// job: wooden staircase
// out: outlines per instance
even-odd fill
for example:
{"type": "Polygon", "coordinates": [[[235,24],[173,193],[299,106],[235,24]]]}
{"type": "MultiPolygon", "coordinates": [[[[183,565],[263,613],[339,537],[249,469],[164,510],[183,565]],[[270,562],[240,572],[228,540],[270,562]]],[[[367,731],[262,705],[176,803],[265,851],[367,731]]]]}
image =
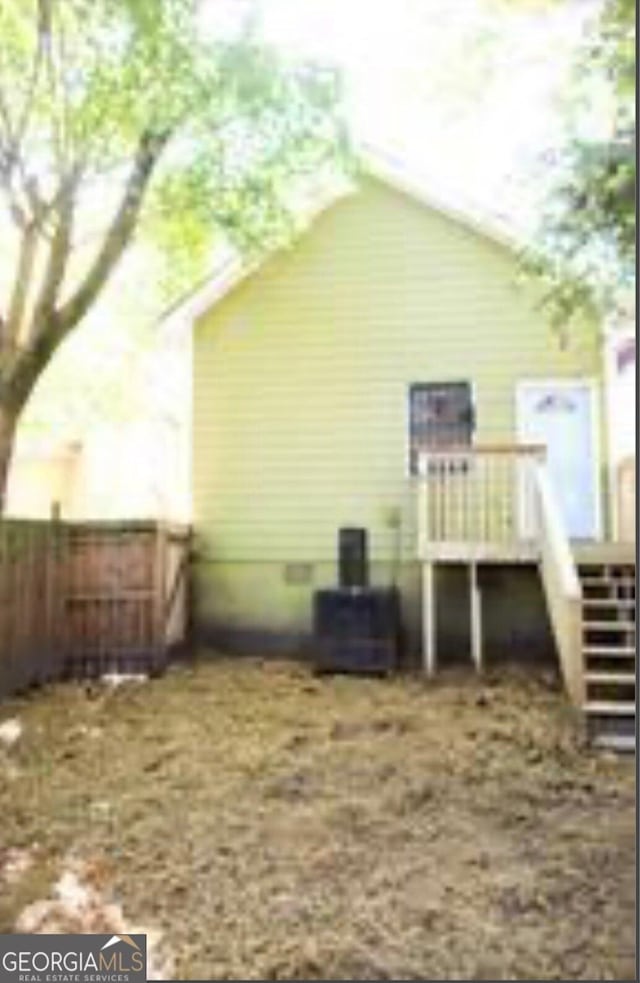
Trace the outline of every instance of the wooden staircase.
{"type": "Polygon", "coordinates": [[[583,646],[586,699],[584,706],[589,737],[595,746],[618,751],[635,751],[636,676],[636,631],[635,602],[636,580],[634,562],[597,561],[594,556],[586,560],[578,558],[577,566],[582,588],[582,616],[583,646]]]}
{"type": "Polygon", "coordinates": [[[635,751],[636,684],[635,542],[571,540],[546,462],[544,448],[537,445],[517,444],[436,450],[420,453],[417,498],[418,557],[422,564],[424,667],[429,676],[437,670],[436,631],[437,602],[435,568],[440,562],[469,564],[471,656],[478,670],[482,668],[482,604],[476,569],[480,563],[537,564],[564,687],[571,704],[583,713],[592,745],[619,751],[635,751]]]}

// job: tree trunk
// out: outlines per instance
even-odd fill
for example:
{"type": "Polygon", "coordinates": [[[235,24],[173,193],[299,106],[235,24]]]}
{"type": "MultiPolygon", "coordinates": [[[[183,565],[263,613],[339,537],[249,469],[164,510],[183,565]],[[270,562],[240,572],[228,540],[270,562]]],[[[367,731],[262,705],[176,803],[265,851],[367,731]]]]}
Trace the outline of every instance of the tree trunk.
{"type": "Polygon", "coordinates": [[[0,404],[0,517],[4,514],[6,503],[6,498],[9,472],[12,456],[18,416],[18,412],[0,404]]]}
{"type": "Polygon", "coordinates": [[[171,135],[171,130],[157,132],[151,128],[141,134],[122,198],[95,258],[81,284],[62,306],[56,307],[57,296],[64,278],[70,251],[74,208],[81,172],[79,164],[59,204],[60,209],[40,292],[26,330],[21,331],[35,248],[35,226],[30,227],[25,234],[9,318],[6,324],[0,316],[0,357],[5,334],[12,357],[6,366],[0,358],[0,516],[4,513],[9,472],[18,419],[38,379],[65,338],[86,315],[114,271],[131,240],[154,169],[171,135]]]}

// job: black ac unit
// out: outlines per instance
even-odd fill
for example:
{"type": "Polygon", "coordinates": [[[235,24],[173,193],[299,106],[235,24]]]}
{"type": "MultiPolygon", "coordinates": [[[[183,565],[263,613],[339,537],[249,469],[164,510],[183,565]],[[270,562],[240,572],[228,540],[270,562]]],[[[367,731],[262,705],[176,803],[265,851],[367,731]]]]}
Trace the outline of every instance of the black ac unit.
{"type": "Polygon", "coordinates": [[[339,530],[338,546],[339,587],[317,591],[314,596],[314,628],[316,667],[320,672],[340,672],[378,674],[392,672],[397,666],[399,646],[400,624],[399,593],[395,587],[368,587],[369,567],[366,529],[347,528],[339,530]]]}
{"type": "Polygon", "coordinates": [[[360,589],[336,588],[316,591],[314,602],[314,627],[317,669],[322,672],[336,672],[389,674],[397,667],[399,640],[399,598],[396,588],[369,588],[360,589]]]}

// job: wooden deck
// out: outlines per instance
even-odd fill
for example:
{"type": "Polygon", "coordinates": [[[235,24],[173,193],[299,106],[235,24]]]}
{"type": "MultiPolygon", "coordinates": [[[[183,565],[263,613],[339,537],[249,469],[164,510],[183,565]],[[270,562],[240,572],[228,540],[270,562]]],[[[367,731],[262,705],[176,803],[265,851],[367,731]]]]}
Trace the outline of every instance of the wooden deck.
{"type": "MultiPolygon", "coordinates": [[[[539,445],[513,444],[487,444],[471,448],[431,451],[421,457],[418,497],[418,556],[425,562],[452,563],[537,563],[541,558],[541,519],[536,470],[545,460],[544,448],[539,445]]],[[[635,544],[631,542],[591,541],[570,541],[570,549],[576,563],[635,563],[635,544]]],[[[551,508],[557,511],[552,501],[551,508]]]]}
{"type": "Polygon", "coordinates": [[[513,444],[432,451],[420,456],[420,481],[418,491],[418,556],[422,563],[424,662],[425,671],[430,675],[437,669],[436,632],[436,565],[458,563],[469,565],[470,655],[478,671],[483,667],[482,595],[479,588],[478,567],[482,563],[534,564],[538,569],[566,690],[575,706],[585,707],[587,682],[585,672],[583,586],[578,572],[591,565],[613,575],[620,566],[635,565],[635,544],[604,542],[571,542],[566,533],[563,517],[547,470],[544,449],[539,446],[513,444]]]}
{"type": "Polygon", "coordinates": [[[540,550],[538,544],[529,540],[518,540],[513,542],[500,543],[484,542],[453,542],[435,543],[430,546],[428,552],[428,562],[433,562],[445,564],[489,563],[494,564],[536,564],[540,556],[540,550]]]}
{"type": "MultiPolygon", "coordinates": [[[[538,564],[541,554],[540,545],[537,540],[516,539],[512,542],[432,542],[428,549],[428,559],[432,562],[448,564],[471,563],[538,564]]],[[[570,548],[576,564],[587,564],[636,565],[636,553],[635,544],[595,540],[591,542],[579,541],[570,541],[570,548]]]]}
{"type": "Polygon", "coordinates": [[[621,565],[635,565],[636,559],[636,550],[635,543],[624,543],[604,541],[584,542],[572,541],[571,546],[576,563],[586,565],[591,564],[598,565],[602,564],[621,565]]]}

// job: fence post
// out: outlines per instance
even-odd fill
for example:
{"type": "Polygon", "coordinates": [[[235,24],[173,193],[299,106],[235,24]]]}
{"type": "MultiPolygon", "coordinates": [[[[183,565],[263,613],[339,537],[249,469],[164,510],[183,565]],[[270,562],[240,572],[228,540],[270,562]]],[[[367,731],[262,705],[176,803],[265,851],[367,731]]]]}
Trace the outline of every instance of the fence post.
{"type": "Polygon", "coordinates": [[[158,522],[156,528],[154,556],[153,580],[154,584],[153,601],[154,608],[153,615],[153,638],[152,642],[154,667],[159,666],[164,660],[166,646],[165,631],[166,564],[167,560],[168,532],[165,522],[158,522]]]}
{"type": "Polygon", "coordinates": [[[52,509],[51,521],[46,528],[44,540],[45,574],[45,596],[44,600],[45,612],[47,658],[49,663],[47,671],[48,676],[58,675],[64,661],[63,640],[63,614],[65,602],[66,570],[60,560],[61,547],[59,514],[52,509]]]}

